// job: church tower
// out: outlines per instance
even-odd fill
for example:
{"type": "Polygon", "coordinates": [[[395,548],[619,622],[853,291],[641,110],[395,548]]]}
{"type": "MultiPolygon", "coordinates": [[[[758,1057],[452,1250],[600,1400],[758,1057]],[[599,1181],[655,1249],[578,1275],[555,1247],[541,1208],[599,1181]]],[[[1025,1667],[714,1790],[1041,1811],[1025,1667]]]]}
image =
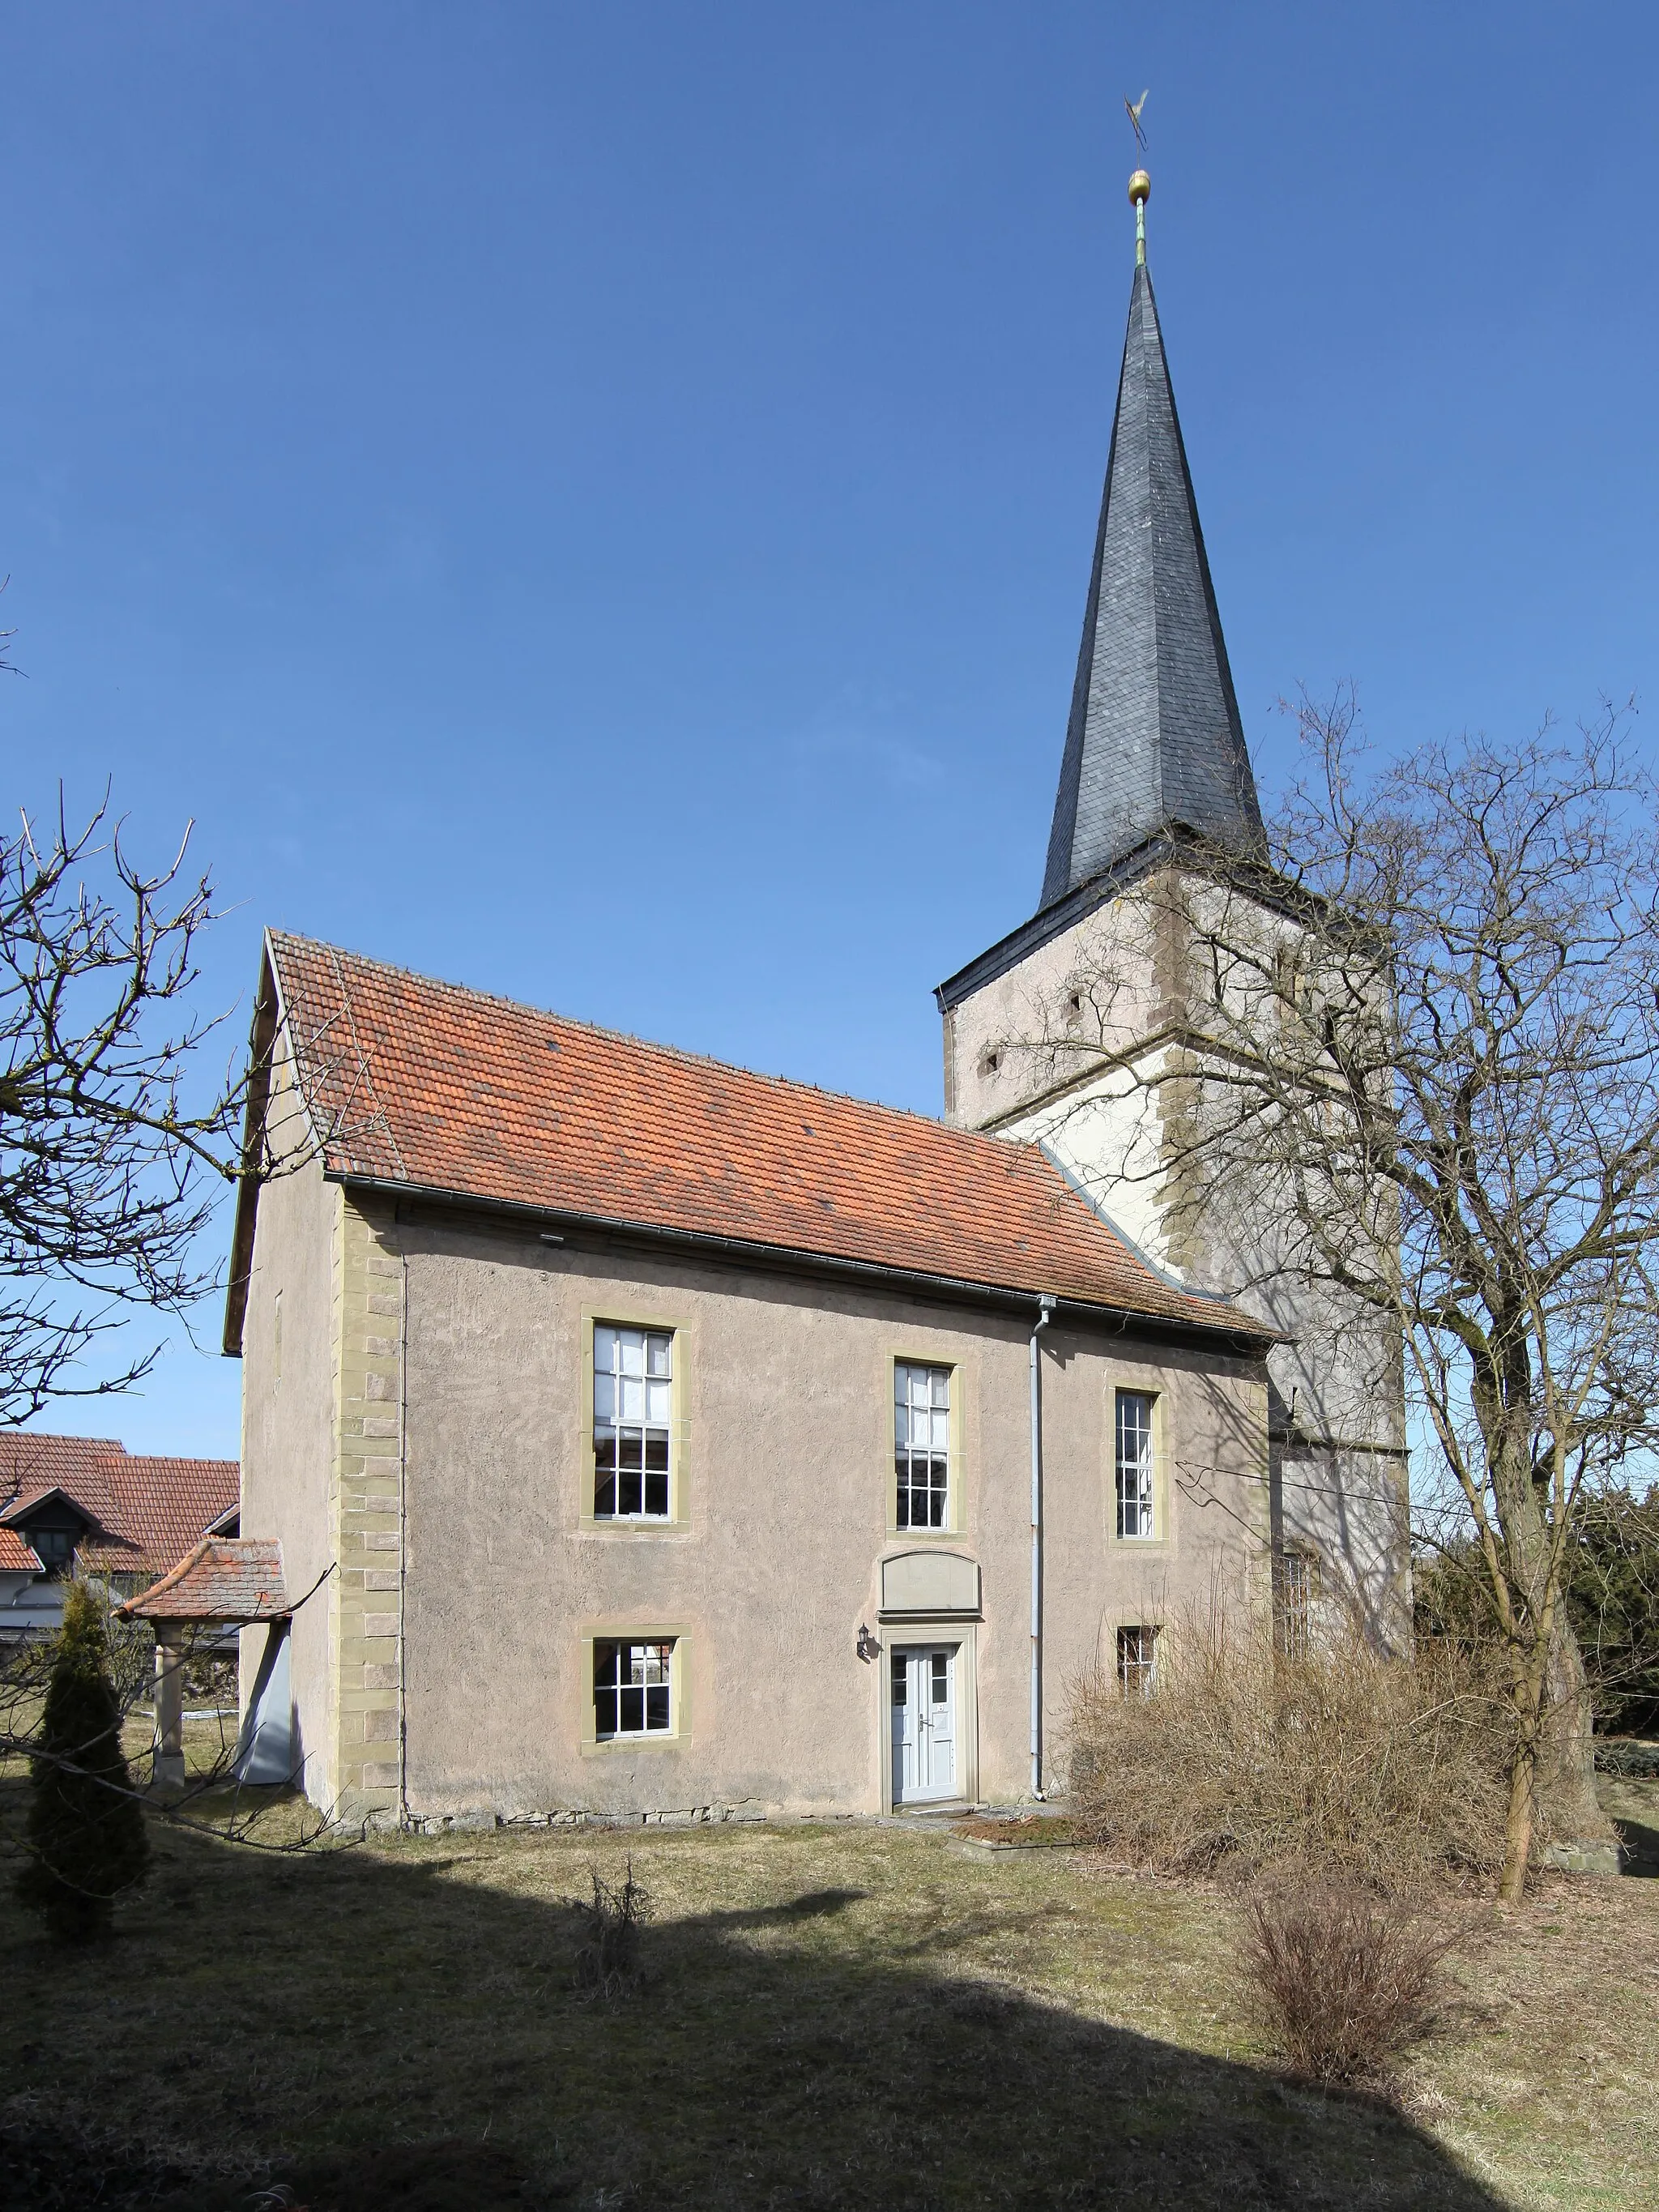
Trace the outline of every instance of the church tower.
{"type": "Polygon", "coordinates": [[[1171,1121],[1183,1109],[1178,1071],[1195,1046],[1187,1002],[1193,979],[1179,917],[1182,897],[1204,881],[1206,854],[1266,859],[1264,834],[1145,252],[1146,171],[1136,171],[1128,188],[1138,221],[1136,266],[1078,664],[1039,903],[1033,916],[941,985],[946,1117],[956,1125],[1039,1143],[1127,1243],[1186,1288],[1231,1296],[1277,1326],[1285,1340],[1271,1357],[1270,1516],[1274,1570],[1320,1577],[1327,1596],[1383,1643],[1397,1643],[1407,1625],[1404,1437],[1396,1348],[1317,1286],[1273,1269],[1271,1223],[1235,1232],[1194,1212],[1171,1121]]]}

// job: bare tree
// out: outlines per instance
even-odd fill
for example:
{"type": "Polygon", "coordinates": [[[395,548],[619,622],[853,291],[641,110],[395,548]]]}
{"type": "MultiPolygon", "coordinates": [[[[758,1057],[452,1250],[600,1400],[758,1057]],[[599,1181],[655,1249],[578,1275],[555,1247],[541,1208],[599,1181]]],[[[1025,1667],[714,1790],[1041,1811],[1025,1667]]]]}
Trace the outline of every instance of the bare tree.
{"type": "Polygon", "coordinates": [[[200,1239],[217,1196],[239,1171],[243,1084],[230,1078],[192,1098],[200,1047],[219,1023],[191,1010],[199,935],[215,916],[210,879],[186,876],[185,845],[159,873],[133,864],[105,805],[78,831],[70,830],[60,803],[57,822],[44,838],[26,816],[16,836],[0,840],[0,1423],[18,1422],[63,1395],[103,1395],[129,1388],[152,1366],[157,1351],[149,1347],[83,1379],[73,1371],[96,1340],[121,1327],[135,1307],[179,1314],[211,1288],[218,1269],[200,1239]]]}
{"type": "Polygon", "coordinates": [[[1177,1047],[1155,1056],[1115,1050],[1127,973],[1070,979],[1069,1007],[1097,1010],[1091,1038],[1071,1027],[1018,1042],[1158,1099],[1160,1139],[1152,1167],[1171,1212],[1218,1224],[1206,1248],[1232,1255],[1235,1292],[1270,1304],[1276,1282],[1324,1285],[1335,1313],[1402,1347],[1406,1396],[1434,1464],[1417,1476],[1420,1535],[1444,1540],[1455,1519],[1472,1539],[1513,1735],[1502,1895],[1518,1897],[1542,1814],[1558,1837],[1600,1838],[1585,1673],[1565,1597],[1585,1501],[1629,1474],[1654,1442],[1659,1405],[1659,842],[1650,786],[1625,757],[1615,713],[1570,739],[1551,727],[1515,750],[1469,737],[1374,768],[1361,745],[1352,695],[1299,710],[1305,769],[1270,823],[1267,850],[1243,857],[1180,842],[1123,896],[1145,909],[1144,937],[1175,946],[1177,1047]]]}

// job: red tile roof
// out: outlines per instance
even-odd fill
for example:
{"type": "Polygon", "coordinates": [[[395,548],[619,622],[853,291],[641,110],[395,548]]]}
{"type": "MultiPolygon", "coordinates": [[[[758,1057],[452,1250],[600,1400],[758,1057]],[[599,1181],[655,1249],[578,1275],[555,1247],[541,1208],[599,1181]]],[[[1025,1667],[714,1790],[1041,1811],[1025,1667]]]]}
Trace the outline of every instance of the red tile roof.
{"type": "Polygon", "coordinates": [[[398,969],[312,941],[272,933],[268,941],[283,1011],[331,1171],[581,1216],[717,1237],[1026,1292],[1048,1292],[1121,1311],[1263,1336],[1262,1327],[1226,1304],[1175,1288],[1139,1259],[1036,1146],[951,1128],[924,1117],[749,1072],[398,969]]]}
{"type": "Polygon", "coordinates": [[[290,1610],[286,1595],[281,1545],[278,1540],[210,1538],[200,1542],[161,1579],[116,1610],[125,1617],[165,1620],[247,1622],[285,1617],[290,1610]]]}
{"type": "Polygon", "coordinates": [[[94,1524],[77,1548],[82,1566],[96,1573],[164,1574],[240,1497],[238,1462],[128,1455],[118,1441],[0,1431],[0,1522],[19,1524],[49,1492],[59,1492],[94,1524]]]}
{"type": "Polygon", "coordinates": [[[0,1571],[22,1571],[35,1573],[42,1572],[42,1562],[15,1529],[0,1524],[0,1571]]]}

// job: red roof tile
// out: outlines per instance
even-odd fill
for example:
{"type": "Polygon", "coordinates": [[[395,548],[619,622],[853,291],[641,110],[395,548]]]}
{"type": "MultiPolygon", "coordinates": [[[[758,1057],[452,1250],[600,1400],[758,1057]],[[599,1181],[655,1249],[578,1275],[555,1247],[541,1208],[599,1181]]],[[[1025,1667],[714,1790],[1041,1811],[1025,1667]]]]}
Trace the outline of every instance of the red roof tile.
{"type": "Polygon", "coordinates": [[[1049,1292],[1115,1310],[1261,1335],[1261,1328],[1230,1305],[1173,1287],[1139,1259],[1036,1147],[951,1128],[923,1117],[746,1071],[391,968],[315,942],[273,933],[268,940],[288,1030],[332,1171],[596,1218],[724,1238],[1026,1292],[1049,1292]]]}
{"type": "Polygon", "coordinates": [[[0,1571],[42,1572],[42,1562],[15,1529],[0,1524],[0,1571]]]}
{"type": "Polygon", "coordinates": [[[124,1546],[138,1550],[148,1571],[161,1573],[181,1557],[213,1522],[240,1501],[240,1465],[238,1462],[126,1455],[101,1462],[116,1516],[116,1530],[124,1546]]]}
{"type": "Polygon", "coordinates": [[[0,1431],[0,1521],[18,1524],[42,1498],[58,1491],[94,1524],[77,1547],[82,1565],[96,1573],[162,1574],[240,1499],[240,1467],[237,1462],[128,1455],[118,1441],[0,1431]]]}
{"type": "Polygon", "coordinates": [[[116,1610],[124,1617],[164,1620],[246,1622],[284,1617],[290,1610],[286,1595],[281,1545],[277,1540],[210,1538],[200,1542],[161,1579],[116,1610]]]}

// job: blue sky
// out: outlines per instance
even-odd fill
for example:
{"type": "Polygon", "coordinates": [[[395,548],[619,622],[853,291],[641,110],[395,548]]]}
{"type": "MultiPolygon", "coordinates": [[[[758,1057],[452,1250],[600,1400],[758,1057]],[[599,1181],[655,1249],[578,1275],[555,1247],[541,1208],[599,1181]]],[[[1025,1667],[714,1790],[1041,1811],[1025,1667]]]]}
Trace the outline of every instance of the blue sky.
{"type": "MultiPolygon", "coordinates": [[[[1268,783],[1285,757],[1279,695],[1354,678],[1377,741],[1398,746],[1469,724],[1513,735],[1614,695],[1655,699],[1659,16],[1650,5],[1258,6],[622,4],[82,4],[7,9],[0,99],[0,568],[23,679],[0,687],[5,803],[93,802],[106,778],[151,854],[192,816],[228,903],[202,991],[243,1026],[264,922],[727,1058],[933,1112],[940,1103],[935,982],[1031,911],[1039,884],[1107,443],[1133,250],[1122,95],[1150,86],[1151,262],[1242,707],[1268,783]]],[[[234,1452],[238,1381],[211,1310],[137,1397],[52,1417],[138,1448],[234,1452]]]]}

